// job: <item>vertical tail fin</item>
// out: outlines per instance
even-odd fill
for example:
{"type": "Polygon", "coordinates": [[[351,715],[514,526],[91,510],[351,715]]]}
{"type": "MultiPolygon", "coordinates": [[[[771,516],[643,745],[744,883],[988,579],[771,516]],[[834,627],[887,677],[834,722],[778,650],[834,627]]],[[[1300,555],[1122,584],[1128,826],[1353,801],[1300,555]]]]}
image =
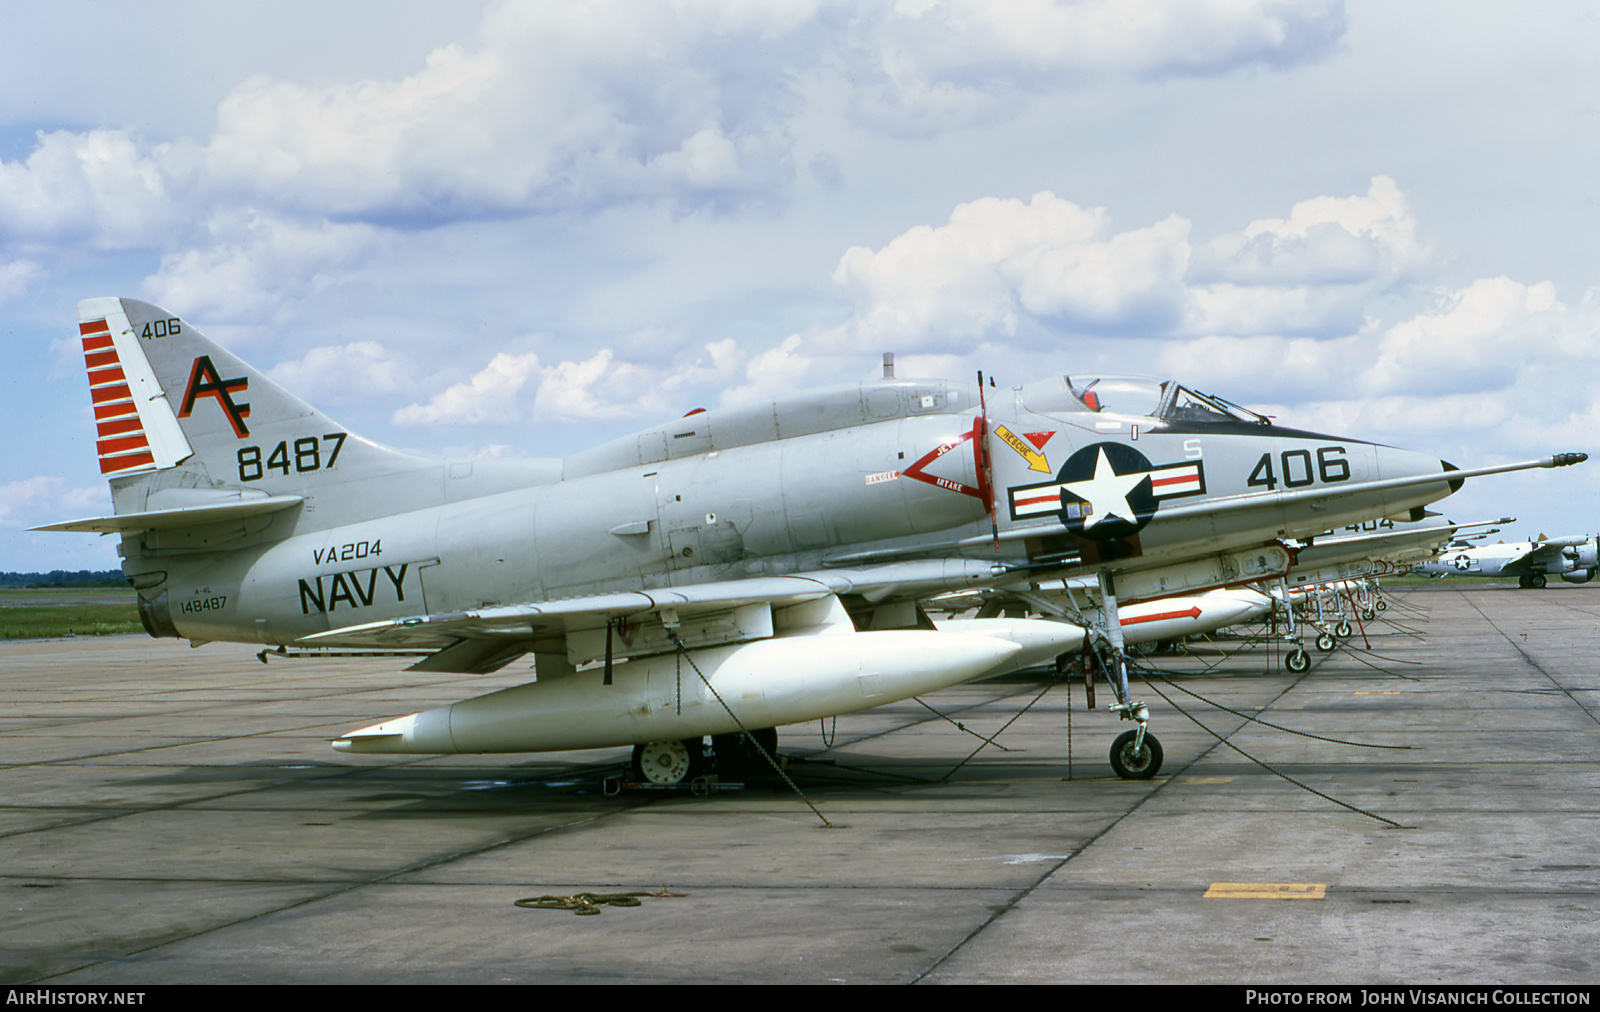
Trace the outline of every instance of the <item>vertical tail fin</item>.
{"type": "MultiPolygon", "coordinates": [[[[168,311],[133,299],[93,298],[79,302],[80,325],[98,433],[97,446],[102,472],[115,480],[179,467],[204,486],[234,488],[267,495],[295,494],[350,478],[414,471],[428,460],[357,438],[168,311]]],[[[156,485],[170,484],[176,477],[158,477],[156,485]]]]}
{"type": "Polygon", "coordinates": [[[101,469],[111,483],[115,514],[37,528],[41,530],[149,532],[140,543],[146,547],[195,548],[219,544],[236,535],[214,525],[274,514],[281,535],[293,505],[292,526],[302,533],[440,505],[449,494],[467,497],[560,480],[561,461],[530,460],[484,463],[420,455],[385,447],[349,432],[168,311],[133,299],[93,298],[79,302],[80,329],[98,434],[97,449],[101,469]]]}

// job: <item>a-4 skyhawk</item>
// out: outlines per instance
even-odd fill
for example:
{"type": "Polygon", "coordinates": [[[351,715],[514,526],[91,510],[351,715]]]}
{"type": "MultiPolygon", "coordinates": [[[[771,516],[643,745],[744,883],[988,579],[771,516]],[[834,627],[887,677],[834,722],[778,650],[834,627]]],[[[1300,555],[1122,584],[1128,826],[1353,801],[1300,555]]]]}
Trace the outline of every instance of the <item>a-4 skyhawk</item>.
{"type": "Polygon", "coordinates": [[[385,648],[426,653],[413,670],[486,673],[531,656],[534,676],[527,684],[348,732],[332,744],[348,753],[520,752],[634,745],[635,774],[666,783],[697,774],[705,737],[748,733],[771,744],[770,728],[872,706],[1030,664],[1076,649],[1084,632],[1059,620],[979,619],[932,625],[916,602],[942,592],[986,586],[1026,590],[1037,581],[1095,573],[1110,613],[1109,652],[1118,713],[1138,724],[1113,745],[1113,763],[1124,776],[1153,776],[1161,754],[1121,673],[1117,591],[1145,598],[1282,575],[1293,563],[1281,540],[1382,516],[1410,516],[1475,474],[1577,462],[1581,453],[1466,472],[1421,453],[1288,428],[1177,383],[1133,378],[1040,376],[1011,391],[940,380],[884,379],[693,414],[560,460],[439,459],[385,448],[348,431],[164,310],[138,301],[96,297],[78,305],[102,470],[111,483],[115,513],[43,529],[121,534],[123,566],[151,635],[293,647],[385,648]]]}

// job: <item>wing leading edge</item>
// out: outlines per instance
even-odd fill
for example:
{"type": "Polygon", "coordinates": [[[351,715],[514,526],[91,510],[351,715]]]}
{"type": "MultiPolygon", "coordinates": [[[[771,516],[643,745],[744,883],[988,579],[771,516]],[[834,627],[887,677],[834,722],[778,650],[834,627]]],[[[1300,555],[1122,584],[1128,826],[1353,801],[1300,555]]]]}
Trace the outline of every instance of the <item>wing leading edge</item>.
{"type": "Polygon", "coordinates": [[[915,561],[851,570],[836,570],[534,602],[365,623],[312,634],[297,641],[304,647],[419,649],[435,651],[412,669],[480,673],[496,670],[523,654],[564,655],[567,664],[580,665],[609,656],[647,656],[679,649],[729,644],[784,635],[788,624],[814,625],[813,619],[794,614],[795,608],[851,594],[869,603],[913,598],[990,583],[1006,571],[990,563],[956,559],[915,561]]]}

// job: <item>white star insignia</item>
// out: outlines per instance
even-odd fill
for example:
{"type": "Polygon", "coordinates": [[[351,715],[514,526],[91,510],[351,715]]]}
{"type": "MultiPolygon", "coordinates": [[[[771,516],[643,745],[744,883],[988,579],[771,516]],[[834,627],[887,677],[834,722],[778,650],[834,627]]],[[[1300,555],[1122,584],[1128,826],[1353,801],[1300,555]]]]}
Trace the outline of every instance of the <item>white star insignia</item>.
{"type": "Polygon", "coordinates": [[[1123,475],[1116,474],[1102,447],[1099,451],[1094,476],[1090,480],[1064,484],[1066,489],[1090,504],[1082,526],[1086,530],[1114,516],[1136,524],[1138,520],[1127,500],[1128,493],[1147,477],[1145,471],[1123,475]]]}

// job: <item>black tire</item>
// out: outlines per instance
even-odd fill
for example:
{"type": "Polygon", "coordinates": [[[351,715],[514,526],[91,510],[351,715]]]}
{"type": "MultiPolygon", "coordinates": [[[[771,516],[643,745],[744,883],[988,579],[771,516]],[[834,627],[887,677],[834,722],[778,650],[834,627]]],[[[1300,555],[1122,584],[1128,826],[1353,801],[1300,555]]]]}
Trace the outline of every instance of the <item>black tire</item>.
{"type": "Polygon", "coordinates": [[[673,786],[690,782],[703,774],[704,762],[704,738],[675,741],[641,743],[634,746],[629,768],[635,781],[660,786],[673,786]]]}
{"type": "Polygon", "coordinates": [[[1296,649],[1285,657],[1285,666],[1291,673],[1302,674],[1309,670],[1311,666],[1311,656],[1302,649],[1296,649]]]}
{"type": "Polygon", "coordinates": [[[1544,589],[1547,584],[1547,577],[1543,574],[1534,574],[1529,578],[1530,586],[1534,589],[1544,589]]]}
{"type": "Polygon", "coordinates": [[[1337,640],[1330,634],[1326,632],[1322,632],[1316,637],[1315,644],[1317,650],[1324,652],[1331,651],[1337,644],[1337,640]]]}
{"type": "Polygon", "coordinates": [[[1370,622],[1375,620],[1377,613],[1375,609],[1369,607],[1361,611],[1361,617],[1364,622],[1370,622]]]}
{"type": "Polygon", "coordinates": [[[777,760],[777,728],[759,728],[750,732],[750,738],[741,732],[712,736],[712,745],[717,775],[724,780],[744,782],[758,781],[777,776],[772,767],[762,755],[762,751],[777,760]]]}
{"type": "Polygon", "coordinates": [[[1144,748],[1142,754],[1136,754],[1133,747],[1138,731],[1127,731],[1114,740],[1110,750],[1110,762],[1115,773],[1122,779],[1149,779],[1157,775],[1162,765],[1164,757],[1162,748],[1158,740],[1147,732],[1144,737],[1144,748]]]}
{"type": "Polygon", "coordinates": [[[1350,637],[1354,630],[1348,620],[1342,620],[1335,626],[1334,633],[1337,638],[1344,639],[1350,637]]]}
{"type": "Polygon", "coordinates": [[[1388,606],[1385,600],[1380,599],[1376,604],[1376,610],[1380,612],[1387,610],[1388,606]]]}

